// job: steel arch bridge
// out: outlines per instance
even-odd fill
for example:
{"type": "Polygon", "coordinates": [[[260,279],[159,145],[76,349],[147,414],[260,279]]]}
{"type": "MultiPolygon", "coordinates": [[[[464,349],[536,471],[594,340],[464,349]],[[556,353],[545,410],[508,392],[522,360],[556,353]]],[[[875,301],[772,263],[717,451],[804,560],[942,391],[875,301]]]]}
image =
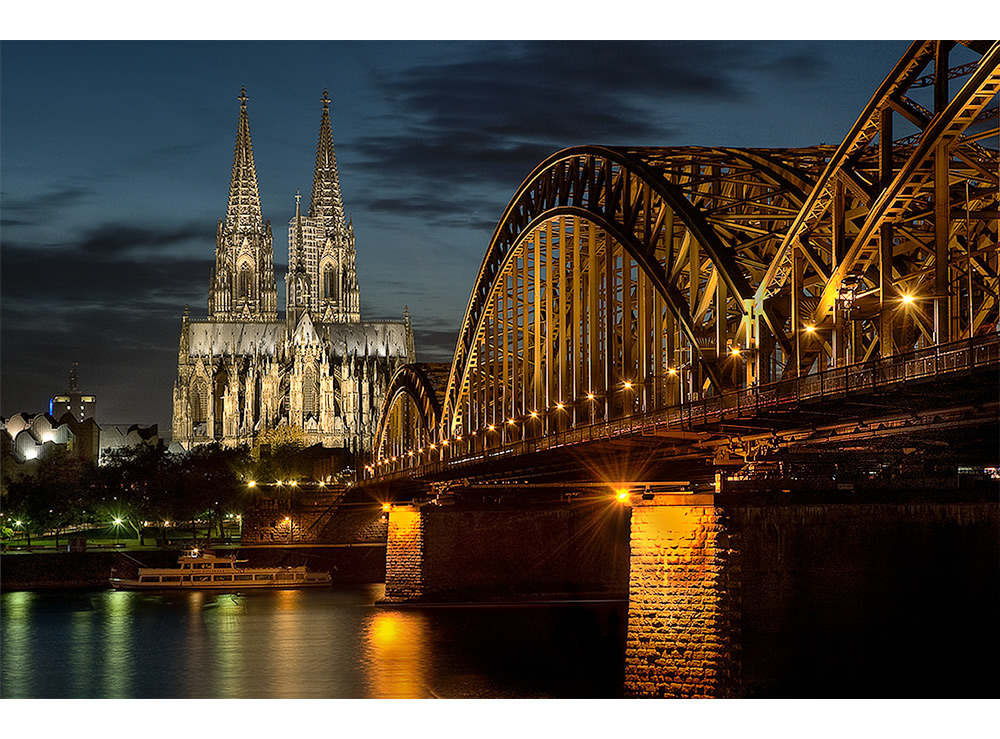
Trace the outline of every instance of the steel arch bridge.
{"type": "Polygon", "coordinates": [[[536,167],[515,193],[499,221],[474,284],[443,393],[412,370],[401,369],[383,406],[371,473],[442,459],[443,454],[469,453],[601,422],[648,414],[728,393],[933,347],[997,330],[999,296],[997,94],[1000,87],[1000,42],[914,42],[875,93],[840,145],[790,149],[576,147],[557,152],[536,167]]]}

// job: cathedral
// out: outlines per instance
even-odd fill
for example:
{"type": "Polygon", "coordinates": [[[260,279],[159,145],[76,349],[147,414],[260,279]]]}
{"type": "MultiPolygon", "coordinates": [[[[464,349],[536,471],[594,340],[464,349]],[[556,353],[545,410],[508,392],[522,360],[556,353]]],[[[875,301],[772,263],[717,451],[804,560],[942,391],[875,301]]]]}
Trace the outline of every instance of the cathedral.
{"type": "Polygon", "coordinates": [[[363,453],[372,448],[383,395],[393,373],[400,365],[416,361],[413,337],[407,310],[402,320],[361,320],[360,291],[355,266],[355,240],[352,222],[345,219],[330,120],[328,94],[324,92],[313,185],[307,215],[303,215],[297,193],[295,213],[289,224],[285,316],[278,316],[271,224],[263,221],[247,113],[246,89],[241,92],[237,135],[227,211],[217,228],[215,258],[209,286],[206,319],[193,318],[185,308],[180,335],[177,378],[173,395],[172,441],[184,448],[213,441],[228,445],[249,443],[261,432],[283,425],[303,430],[308,443],[363,453]]]}

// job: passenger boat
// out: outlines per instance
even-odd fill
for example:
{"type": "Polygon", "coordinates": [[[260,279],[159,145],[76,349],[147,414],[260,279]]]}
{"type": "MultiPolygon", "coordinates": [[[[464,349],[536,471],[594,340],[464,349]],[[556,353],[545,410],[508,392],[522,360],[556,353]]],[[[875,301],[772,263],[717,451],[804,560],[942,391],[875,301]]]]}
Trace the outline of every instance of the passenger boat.
{"type": "Polygon", "coordinates": [[[216,556],[212,551],[194,548],[186,551],[180,556],[177,568],[154,568],[140,567],[137,579],[115,577],[113,572],[109,582],[116,590],[146,590],[205,589],[237,591],[247,589],[281,589],[329,586],[332,582],[330,572],[310,572],[305,566],[291,567],[243,567],[248,560],[240,560],[233,556],[216,556]]]}

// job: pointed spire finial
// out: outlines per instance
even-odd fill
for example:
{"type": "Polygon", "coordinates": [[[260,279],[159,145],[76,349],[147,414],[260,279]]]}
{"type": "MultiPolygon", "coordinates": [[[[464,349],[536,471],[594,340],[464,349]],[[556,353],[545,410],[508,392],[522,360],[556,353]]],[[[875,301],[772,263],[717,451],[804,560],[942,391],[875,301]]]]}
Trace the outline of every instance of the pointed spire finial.
{"type": "Polygon", "coordinates": [[[246,107],[246,103],[249,98],[246,94],[245,86],[243,86],[241,90],[241,94],[238,99],[241,101],[241,105],[244,109],[246,107]]]}
{"type": "Polygon", "coordinates": [[[324,107],[325,108],[329,108],[328,107],[330,100],[327,89],[325,87],[322,100],[324,107]]]}

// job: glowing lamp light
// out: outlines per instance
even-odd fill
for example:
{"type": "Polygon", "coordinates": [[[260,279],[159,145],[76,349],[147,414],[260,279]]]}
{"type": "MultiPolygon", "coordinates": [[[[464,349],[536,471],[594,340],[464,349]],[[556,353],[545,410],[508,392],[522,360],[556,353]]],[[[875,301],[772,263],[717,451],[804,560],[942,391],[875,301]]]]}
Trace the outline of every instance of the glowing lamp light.
{"type": "Polygon", "coordinates": [[[740,346],[736,345],[738,346],[733,346],[730,351],[731,355],[734,356],[740,356],[741,352],[740,346]]]}
{"type": "Polygon", "coordinates": [[[538,415],[537,411],[533,411],[535,410],[531,411],[530,416],[533,418],[537,418],[538,416],[538,415]]]}
{"type": "Polygon", "coordinates": [[[383,503],[382,508],[383,512],[389,512],[391,509],[391,504],[389,503],[383,503]]]}
{"type": "Polygon", "coordinates": [[[817,328],[813,325],[807,325],[805,328],[805,332],[810,334],[815,332],[817,328]]]}
{"type": "Polygon", "coordinates": [[[673,376],[677,375],[677,370],[674,368],[669,368],[668,370],[668,374],[673,376]]]}
{"type": "Polygon", "coordinates": [[[913,295],[909,294],[904,294],[902,297],[902,302],[907,305],[909,305],[913,303],[915,299],[913,295]]]}
{"type": "Polygon", "coordinates": [[[515,423],[516,423],[514,418],[512,418],[508,420],[508,425],[515,425],[515,423]]]}
{"type": "Polygon", "coordinates": [[[625,381],[623,384],[624,389],[629,390],[631,390],[634,384],[630,381],[625,381]]]}
{"type": "Polygon", "coordinates": [[[615,497],[618,502],[624,502],[628,500],[629,496],[629,492],[627,488],[622,488],[617,491],[615,497]]]}
{"type": "Polygon", "coordinates": [[[494,424],[490,424],[488,427],[488,430],[491,431],[495,431],[495,426],[494,424]]]}
{"type": "Polygon", "coordinates": [[[122,524],[122,519],[120,518],[115,518],[113,522],[115,526],[121,526],[122,524]]]}
{"type": "Polygon", "coordinates": [[[251,480],[247,483],[248,485],[248,487],[252,488],[256,487],[257,484],[255,480],[251,480]]]}
{"type": "Polygon", "coordinates": [[[593,400],[595,399],[595,395],[592,393],[588,393],[587,395],[587,399],[589,400],[593,400]]]}
{"type": "Polygon", "coordinates": [[[557,403],[556,407],[558,410],[562,410],[564,409],[564,405],[562,402],[558,402],[560,403],[557,403]]]}

